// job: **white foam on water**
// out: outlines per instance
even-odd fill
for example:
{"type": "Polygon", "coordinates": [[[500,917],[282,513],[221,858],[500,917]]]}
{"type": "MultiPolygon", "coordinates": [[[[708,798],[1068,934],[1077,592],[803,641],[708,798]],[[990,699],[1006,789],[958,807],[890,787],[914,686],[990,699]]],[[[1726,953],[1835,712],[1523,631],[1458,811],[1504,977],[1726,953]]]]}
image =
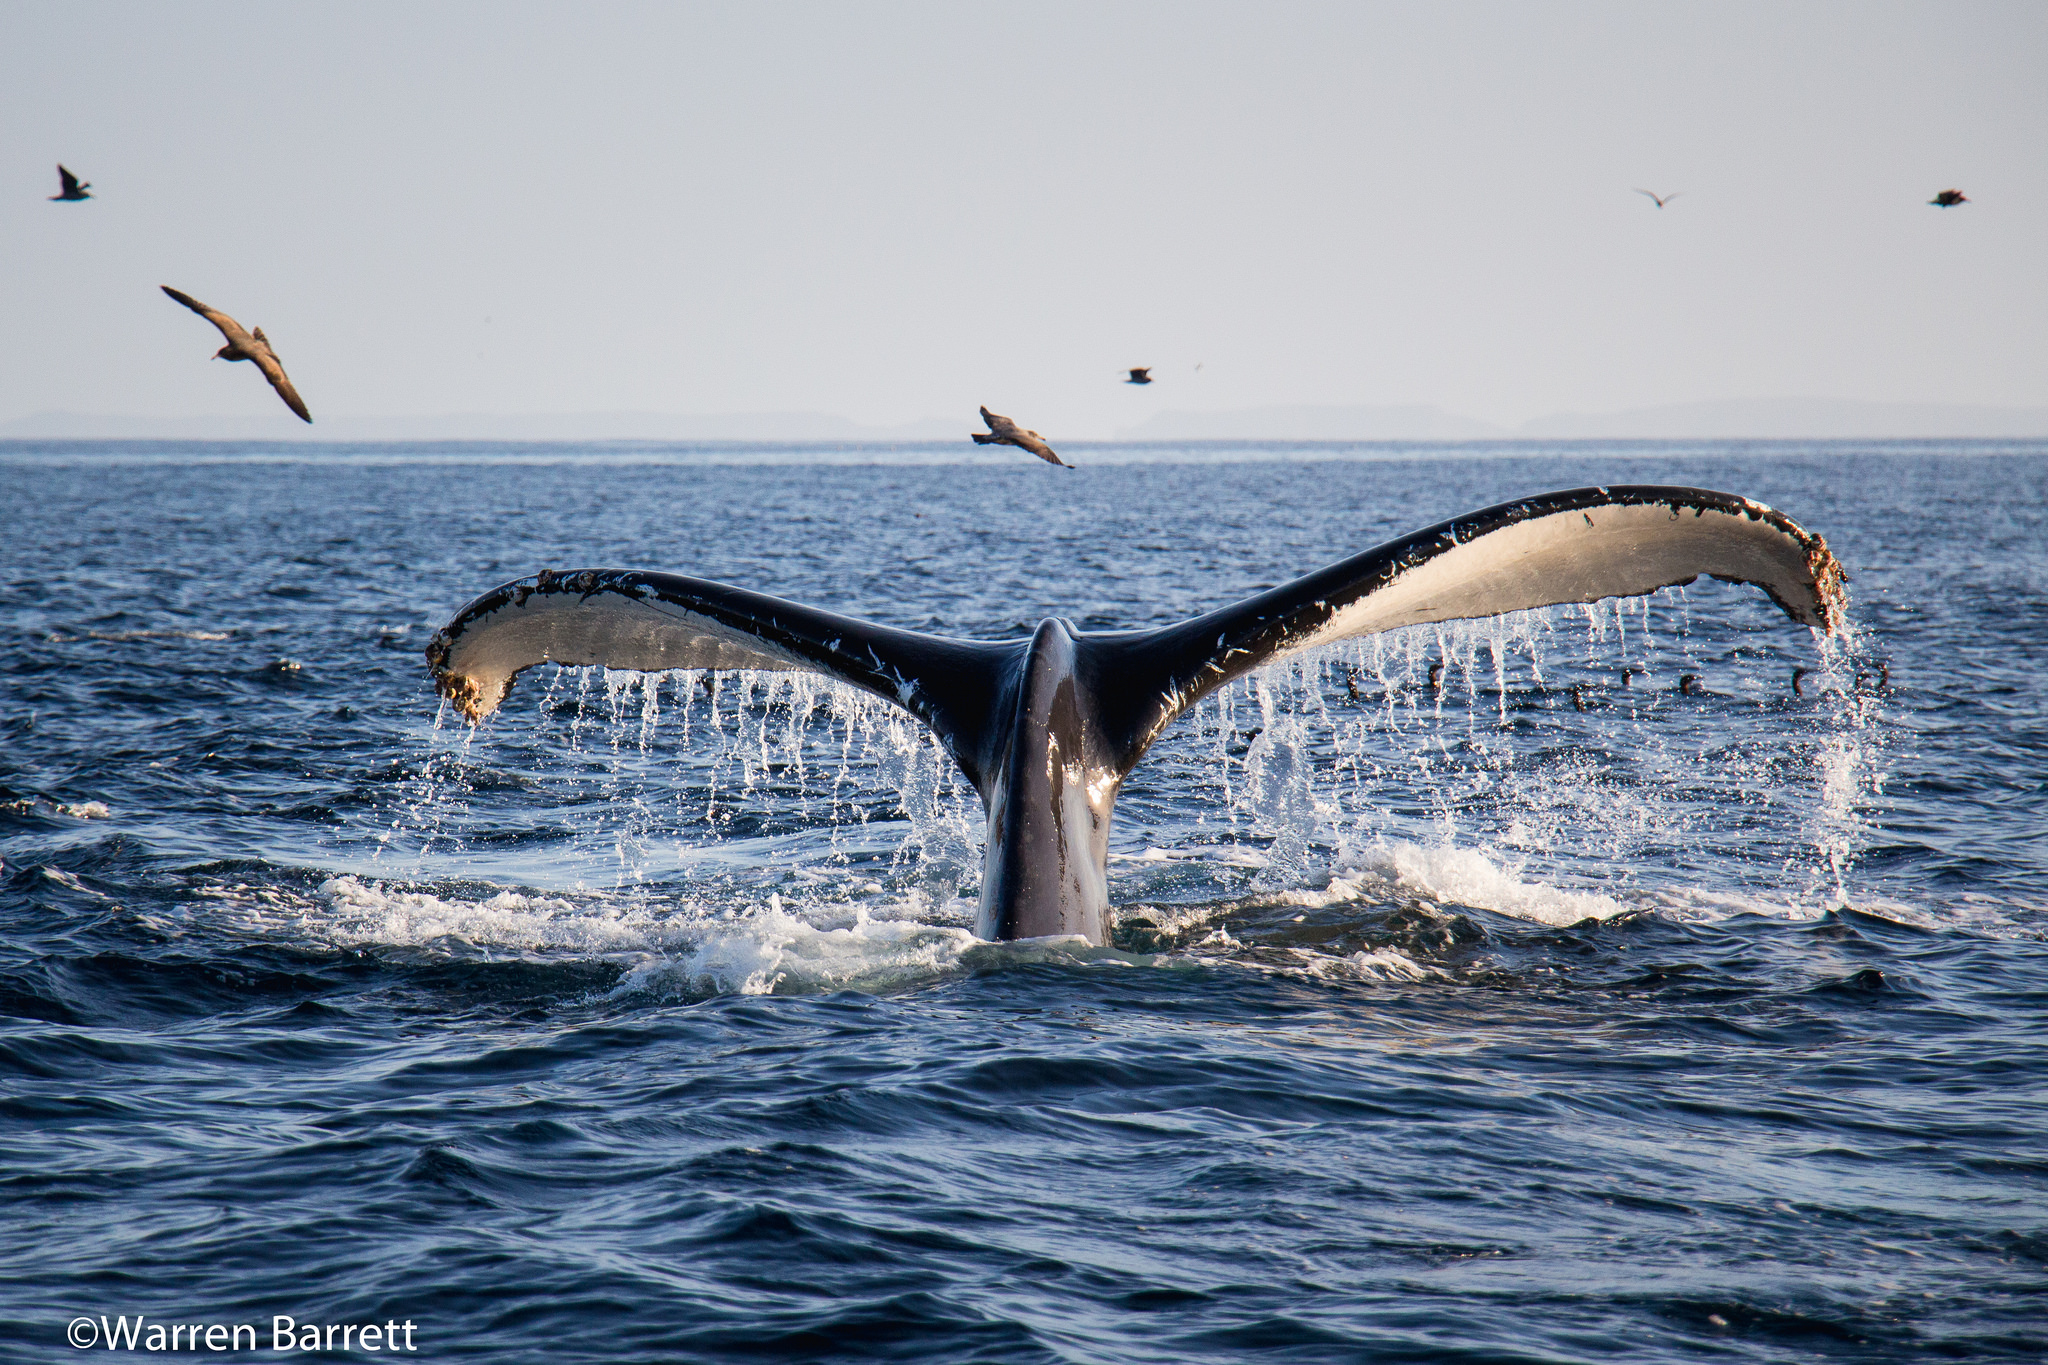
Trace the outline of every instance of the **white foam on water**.
{"type": "Polygon", "coordinates": [[[332,942],[347,947],[388,946],[421,947],[450,942],[527,952],[553,950],[600,954],[626,950],[648,950],[688,943],[686,923],[658,917],[645,908],[605,902],[578,903],[565,897],[536,895],[504,890],[477,901],[447,899],[427,892],[397,889],[345,875],[328,879],[319,888],[329,915],[307,924],[332,942]]]}
{"type": "Polygon", "coordinates": [[[616,995],[781,994],[902,987],[958,974],[968,952],[984,945],[965,929],[912,917],[875,916],[864,906],[824,906],[798,913],[772,894],[766,905],[709,914],[695,907],[621,903],[607,895],[588,900],[504,890],[470,901],[340,875],[321,884],[319,904],[300,907],[299,923],[337,946],[447,949],[457,944],[490,953],[624,959],[630,968],[613,991],[616,995]]]}
{"type": "Polygon", "coordinates": [[[0,810],[23,814],[41,813],[46,814],[52,813],[83,820],[111,818],[111,810],[105,803],[98,801],[89,801],[77,803],[65,803],[32,798],[22,798],[0,804],[0,810]]]}
{"type": "MultiPolygon", "coordinates": [[[[1439,967],[1418,962],[1396,948],[1383,948],[1356,952],[1347,957],[1333,960],[1344,972],[1363,980],[1412,981],[1449,978],[1449,974],[1439,967]]],[[[1338,975],[1339,967],[1334,966],[1325,970],[1328,975],[1338,975]]]]}
{"type": "Polygon", "coordinates": [[[1351,877],[1334,876],[1326,893],[1331,901],[1358,898],[1375,879],[1396,897],[1423,899],[1441,904],[1474,907],[1517,918],[1560,927],[1588,920],[1606,920],[1641,907],[1606,893],[1558,886],[1525,875],[1522,866],[1498,860],[1481,849],[1452,846],[1427,847],[1402,840],[1381,840],[1365,849],[1351,877]]]}
{"type": "Polygon", "coordinates": [[[614,995],[798,994],[850,989],[879,990],[938,979],[959,972],[963,956],[979,942],[967,930],[910,920],[875,919],[863,908],[856,911],[851,923],[822,927],[772,901],[770,905],[700,927],[696,944],[674,956],[648,959],[628,973],[614,990],[614,995]]]}

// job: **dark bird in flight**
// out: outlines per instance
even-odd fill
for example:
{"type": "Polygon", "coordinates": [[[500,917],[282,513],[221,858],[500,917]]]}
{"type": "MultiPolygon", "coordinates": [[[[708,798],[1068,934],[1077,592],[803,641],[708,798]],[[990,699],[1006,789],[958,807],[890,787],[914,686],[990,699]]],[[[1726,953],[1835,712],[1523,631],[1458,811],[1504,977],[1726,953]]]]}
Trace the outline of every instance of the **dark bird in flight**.
{"type": "Polygon", "coordinates": [[[1940,191],[1934,199],[1928,201],[1929,205],[1945,208],[1953,207],[1970,201],[1959,190],[1951,188],[1940,191]]]}
{"type": "Polygon", "coordinates": [[[1139,385],[1145,385],[1153,382],[1150,376],[1150,367],[1134,367],[1129,369],[1127,383],[1139,385]]]}
{"type": "Polygon", "coordinates": [[[1053,464],[1068,467],[1036,431],[1024,429],[1008,417],[997,414],[982,406],[980,410],[981,417],[991,430],[986,433],[970,433],[976,444],[1009,444],[1024,449],[1053,464]]]}
{"type": "Polygon", "coordinates": [[[82,182],[60,163],[58,167],[61,183],[60,194],[48,197],[52,201],[81,201],[92,197],[87,191],[90,187],[90,182],[82,182]]]}
{"type": "Polygon", "coordinates": [[[228,342],[213,357],[234,361],[253,361],[289,408],[307,423],[312,421],[309,411],[289,380],[278,357],[260,328],[248,332],[233,318],[169,286],[161,286],[168,296],[205,318],[219,329],[228,342]]]}
{"type": "Polygon", "coordinates": [[[1643,194],[1652,199],[1656,207],[1660,209],[1673,199],[1679,196],[1683,192],[1675,192],[1661,196],[1651,191],[1637,187],[1635,192],[1643,194]]]}

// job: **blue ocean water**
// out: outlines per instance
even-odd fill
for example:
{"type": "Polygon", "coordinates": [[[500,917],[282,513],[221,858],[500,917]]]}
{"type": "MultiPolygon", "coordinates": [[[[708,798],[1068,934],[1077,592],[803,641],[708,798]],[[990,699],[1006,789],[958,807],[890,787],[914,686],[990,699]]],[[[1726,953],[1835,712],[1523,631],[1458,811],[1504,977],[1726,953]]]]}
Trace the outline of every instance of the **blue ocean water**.
{"type": "Polygon", "coordinates": [[[1073,448],[1077,472],[956,449],[13,444],[0,449],[9,505],[0,651],[0,1191],[0,1357],[78,1358],[66,1325],[241,1325],[271,1359],[277,1327],[411,1323],[414,1356],[521,1361],[1094,1361],[2037,1360],[2048,1354],[2048,650],[2048,443],[1073,448]],[[1639,601],[1399,633],[1249,678],[1182,720],[1125,789],[1113,843],[1114,946],[975,942],[979,810],[936,747],[880,704],[806,680],[535,670],[479,732],[440,712],[419,651],[472,595],[543,566],[683,570],[923,631],[1001,638],[1063,614],[1086,630],[1175,621],[1459,511],[1546,489],[1615,482],[1691,483],[1759,497],[1825,535],[1850,572],[1854,632],[1825,646],[1751,590],[1709,582],[1639,601]]]}

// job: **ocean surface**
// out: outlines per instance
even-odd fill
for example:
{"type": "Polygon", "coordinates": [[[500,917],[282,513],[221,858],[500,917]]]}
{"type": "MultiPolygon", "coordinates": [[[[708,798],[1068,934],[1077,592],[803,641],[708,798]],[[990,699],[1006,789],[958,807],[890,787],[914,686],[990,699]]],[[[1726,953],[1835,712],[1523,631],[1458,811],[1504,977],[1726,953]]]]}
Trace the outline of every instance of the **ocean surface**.
{"type": "Polygon", "coordinates": [[[958,447],[0,445],[0,1232],[0,1359],[160,1356],[372,1359],[533,1361],[2040,1361],[2048,1347],[2048,443],[1072,447],[1076,471],[958,447]],[[1825,644],[1750,589],[1720,583],[1354,642],[1240,682],[1180,720],[1125,788],[1112,843],[1113,946],[974,940],[981,814],[947,759],[905,716],[819,679],[534,669],[479,731],[442,710],[420,656],[432,631],[483,590],[540,568],[643,567],[694,573],[914,629],[999,639],[1061,614],[1085,629],[1156,625],[1195,614],[1447,516],[1536,491],[1612,482],[1686,483],[1758,497],[1826,536],[1851,574],[1852,632],[1825,644]]]}

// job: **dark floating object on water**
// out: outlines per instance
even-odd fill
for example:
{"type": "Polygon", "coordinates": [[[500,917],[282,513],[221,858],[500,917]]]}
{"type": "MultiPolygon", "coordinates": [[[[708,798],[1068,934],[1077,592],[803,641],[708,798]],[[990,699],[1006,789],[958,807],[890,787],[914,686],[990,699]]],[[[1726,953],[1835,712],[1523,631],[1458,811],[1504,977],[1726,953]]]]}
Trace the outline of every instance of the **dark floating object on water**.
{"type": "Polygon", "coordinates": [[[1661,196],[1649,190],[1637,187],[1635,192],[1651,198],[1660,211],[1667,203],[1679,196],[1683,192],[1674,192],[1661,196]]]}
{"type": "Polygon", "coordinates": [[[1890,689],[1888,664],[1880,664],[1877,673],[1873,675],[1867,672],[1860,672],[1855,675],[1854,685],[1858,692],[1871,691],[1881,694],[1888,693],[1890,689]]]}
{"type": "Polygon", "coordinates": [[[1681,694],[1692,696],[1706,695],[1707,691],[1698,674],[1692,673],[1687,673],[1680,676],[1677,689],[1681,694]]]}
{"type": "Polygon", "coordinates": [[[60,193],[49,197],[50,201],[82,201],[94,197],[86,192],[90,187],[90,182],[82,182],[60,163],[57,168],[60,175],[60,193]]]}
{"type": "Polygon", "coordinates": [[[1791,685],[1793,692],[1797,695],[1804,695],[1802,679],[1813,671],[1809,668],[1800,666],[1793,668],[1791,678],[1791,685]]]}
{"type": "Polygon", "coordinates": [[[1621,685],[1625,688],[1631,687],[1633,678],[1638,676],[1638,671],[1631,666],[1623,666],[1621,670],[1621,685]]]}
{"type": "Polygon", "coordinates": [[[1150,376],[1150,367],[1133,367],[1128,370],[1129,377],[1123,382],[1139,385],[1146,385],[1154,382],[1150,376]]]}
{"type": "Polygon", "coordinates": [[[1574,682],[1570,690],[1573,703],[1577,711],[1584,712],[1587,708],[1585,697],[1585,684],[1581,682],[1574,682]]]}
{"type": "Polygon", "coordinates": [[[471,602],[434,636],[425,653],[439,690],[473,723],[497,709],[520,672],[542,662],[633,670],[734,669],[821,672],[900,706],[935,731],[983,799],[989,831],[977,933],[993,940],[1076,934],[1100,946],[1110,925],[1105,852],[1119,787],[1174,719],[1211,691],[1258,668],[1321,645],[1406,626],[1645,593],[1708,576],[1760,586],[1794,621],[1829,632],[1841,623],[1844,574],[1823,541],[1774,510],[1733,495],[1680,487],[1618,486],[1558,492],[1499,505],[1440,523],[1192,620],[1151,630],[1081,633],[1066,619],[1044,619],[1029,639],[970,641],[885,627],[710,581],[665,573],[615,570],[547,571],[506,584],[471,602]]]}
{"type": "Polygon", "coordinates": [[[1945,208],[1949,208],[1970,202],[1959,190],[1951,188],[1940,191],[1934,199],[1927,201],[1930,205],[1945,208]]]}
{"type": "Polygon", "coordinates": [[[1036,431],[1024,429],[1010,418],[997,414],[982,406],[979,410],[984,422],[991,428],[989,433],[971,433],[973,441],[978,444],[1000,443],[1013,445],[1031,452],[1047,462],[1069,468],[1036,431]]]}
{"type": "Polygon", "coordinates": [[[1441,692],[1445,664],[1441,660],[1431,663],[1428,672],[1428,686],[1441,692]]]}
{"type": "Polygon", "coordinates": [[[234,361],[253,361],[289,408],[305,422],[312,422],[309,411],[288,378],[277,356],[260,327],[248,332],[233,318],[169,286],[160,286],[168,296],[204,317],[219,329],[228,342],[212,358],[234,361]]]}

